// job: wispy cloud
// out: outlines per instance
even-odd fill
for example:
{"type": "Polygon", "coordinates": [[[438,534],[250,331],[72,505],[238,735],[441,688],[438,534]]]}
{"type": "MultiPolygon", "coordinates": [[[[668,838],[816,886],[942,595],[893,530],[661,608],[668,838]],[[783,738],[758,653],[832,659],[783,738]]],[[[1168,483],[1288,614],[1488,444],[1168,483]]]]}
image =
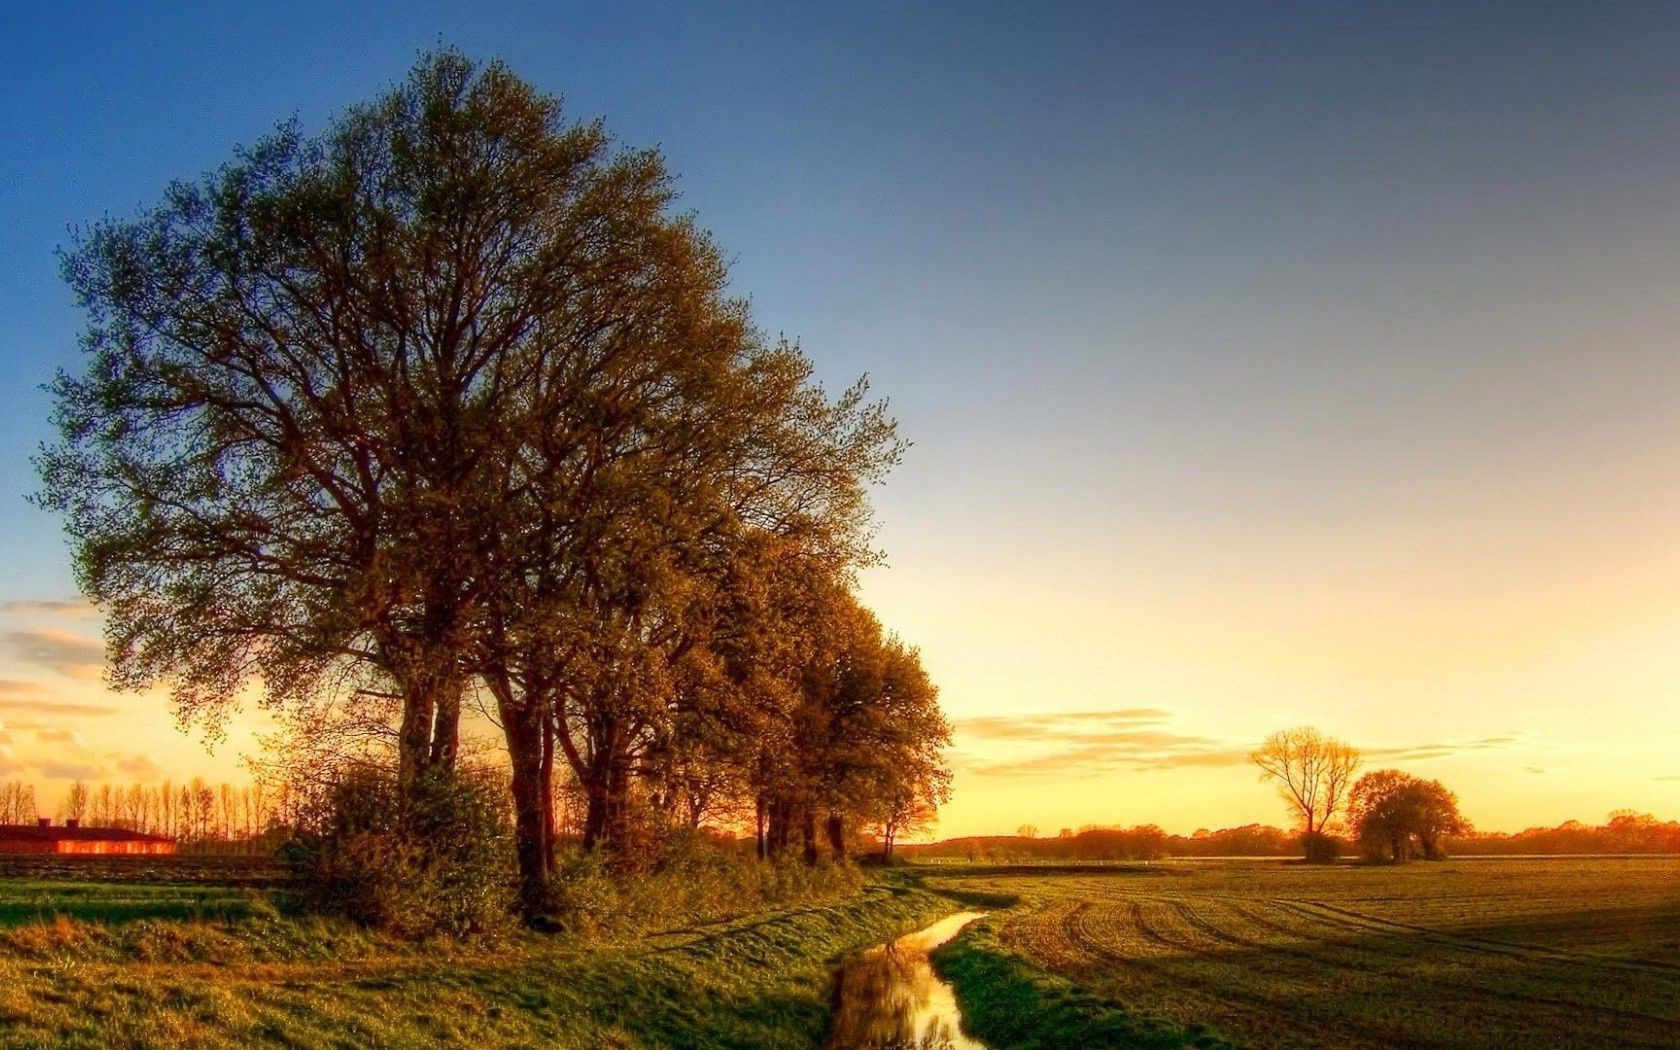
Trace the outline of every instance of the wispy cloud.
{"type": "Polygon", "coordinates": [[[959,744],[989,752],[1001,745],[1013,751],[1026,747],[1031,753],[1000,756],[973,753],[962,763],[968,768],[990,775],[1015,776],[1086,776],[1124,770],[1170,769],[1191,766],[1236,765],[1246,761],[1248,750],[1218,737],[1182,732],[1171,727],[1174,713],[1160,707],[1135,707],[1095,711],[1004,716],[959,720],[954,727],[959,744]]]}
{"type": "Polygon", "coordinates": [[[97,717],[113,715],[118,713],[118,709],[110,705],[53,701],[55,700],[26,700],[5,698],[0,700],[0,711],[11,711],[37,714],[97,717]]]}
{"type": "Polygon", "coordinates": [[[149,781],[158,779],[162,771],[158,763],[148,755],[135,755],[125,758],[119,758],[116,762],[117,769],[125,775],[136,780],[149,781]]]}
{"type": "Polygon", "coordinates": [[[44,615],[83,619],[92,617],[96,611],[90,603],[75,599],[65,600],[19,600],[0,602],[0,614],[15,615],[44,615]]]}
{"type": "Polygon", "coordinates": [[[36,739],[42,743],[67,745],[79,748],[86,748],[86,742],[78,732],[63,728],[47,728],[35,730],[36,739]]]}
{"type": "Polygon", "coordinates": [[[1521,733],[1505,733],[1464,740],[1444,741],[1397,747],[1380,747],[1364,748],[1364,754],[1368,762],[1411,761],[1420,761],[1446,757],[1469,752],[1503,749],[1525,743],[1528,739],[1521,733]]]}
{"type": "Polygon", "coordinates": [[[66,676],[82,679],[96,679],[100,677],[104,664],[104,648],[100,641],[77,633],[54,628],[26,628],[0,632],[0,648],[14,659],[29,665],[46,668],[66,676]]]}
{"type": "MultiPolygon", "coordinates": [[[[954,737],[962,751],[957,760],[963,768],[990,776],[1037,776],[1080,777],[1130,771],[1160,771],[1189,768],[1241,767],[1248,762],[1254,742],[1175,729],[1173,712],[1162,708],[1140,707],[1087,712],[998,716],[957,720],[954,737]]],[[[1420,761],[1518,746],[1529,741],[1523,733],[1505,733],[1468,739],[1364,748],[1368,766],[1420,761]]],[[[1529,767],[1531,772],[1545,772],[1537,767],[1529,767]]]]}
{"type": "Polygon", "coordinates": [[[960,735],[968,739],[1022,741],[1045,740],[1063,740],[1072,735],[1085,733],[1093,729],[1139,726],[1163,723],[1172,719],[1172,712],[1157,708],[1126,708],[1098,711],[971,718],[957,721],[955,728],[960,735]]]}
{"type": "Polygon", "coordinates": [[[94,763],[79,762],[47,761],[38,765],[41,776],[48,779],[97,780],[106,777],[106,769],[94,763]]]}

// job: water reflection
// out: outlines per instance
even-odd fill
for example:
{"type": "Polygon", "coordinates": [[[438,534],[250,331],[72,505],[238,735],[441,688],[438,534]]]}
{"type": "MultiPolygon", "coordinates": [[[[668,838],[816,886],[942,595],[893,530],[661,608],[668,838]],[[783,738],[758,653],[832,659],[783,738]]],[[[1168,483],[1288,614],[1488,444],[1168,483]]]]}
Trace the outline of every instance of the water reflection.
{"type": "Polygon", "coordinates": [[[843,964],[835,984],[834,1030],[827,1045],[832,1048],[875,1048],[889,1050],[985,1050],[984,1044],[966,1035],[960,1027],[960,1013],[951,988],[933,973],[928,952],[956,936],[967,925],[983,913],[962,911],[927,928],[852,957],[843,964]]]}

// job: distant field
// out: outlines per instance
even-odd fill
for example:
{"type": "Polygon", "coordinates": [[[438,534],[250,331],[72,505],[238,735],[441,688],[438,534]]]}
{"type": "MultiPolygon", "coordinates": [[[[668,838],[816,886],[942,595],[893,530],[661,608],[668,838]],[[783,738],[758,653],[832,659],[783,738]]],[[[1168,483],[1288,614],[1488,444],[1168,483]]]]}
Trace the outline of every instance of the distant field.
{"type": "Polygon", "coordinates": [[[1083,869],[929,872],[929,886],[1018,895],[1023,902],[991,920],[1004,947],[1129,1009],[1186,1025],[1205,1024],[1251,1046],[1680,1046],[1680,858],[1624,859],[1477,859],[1392,867],[1313,867],[1265,862],[1175,863],[1109,871],[1083,869]]]}

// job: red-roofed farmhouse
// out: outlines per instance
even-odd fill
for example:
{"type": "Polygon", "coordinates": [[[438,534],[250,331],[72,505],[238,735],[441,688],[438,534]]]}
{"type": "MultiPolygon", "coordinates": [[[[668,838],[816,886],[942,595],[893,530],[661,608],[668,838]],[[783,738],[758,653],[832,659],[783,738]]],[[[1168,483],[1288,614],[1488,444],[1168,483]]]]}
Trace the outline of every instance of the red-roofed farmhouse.
{"type": "Polygon", "coordinates": [[[0,825],[0,853],[63,854],[174,854],[178,846],[174,839],[118,828],[82,827],[76,819],[66,820],[62,826],[53,826],[50,818],[41,818],[36,825],[0,825]]]}

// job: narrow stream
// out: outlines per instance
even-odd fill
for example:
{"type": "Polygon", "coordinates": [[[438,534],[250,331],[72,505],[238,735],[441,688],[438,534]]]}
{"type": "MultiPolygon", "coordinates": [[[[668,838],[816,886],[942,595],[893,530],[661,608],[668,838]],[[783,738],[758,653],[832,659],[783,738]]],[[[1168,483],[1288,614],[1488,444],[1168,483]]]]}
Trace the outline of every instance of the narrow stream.
{"type": "Polygon", "coordinates": [[[834,987],[834,1032],[826,1045],[833,1050],[856,1048],[915,1048],[919,1050],[985,1050],[985,1045],[962,1032],[961,1015],[951,987],[936,976],[929,960],[929,952],[955,937],[963,928],[983,915],[979,912],[960,912],[922,930],[854,955],[843,962],[834,987]]]}

